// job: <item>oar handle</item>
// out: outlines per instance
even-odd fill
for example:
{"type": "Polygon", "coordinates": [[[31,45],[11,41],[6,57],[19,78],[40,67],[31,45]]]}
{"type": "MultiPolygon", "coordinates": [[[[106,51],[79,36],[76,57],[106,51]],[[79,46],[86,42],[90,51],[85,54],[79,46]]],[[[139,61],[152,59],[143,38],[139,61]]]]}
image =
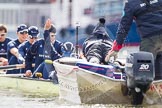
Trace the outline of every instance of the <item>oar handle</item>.
{"type": "Polygon", "coordinates": [[[7,53],[0,53],[0,56],[7,55],[7,53]]]}
{"type": "Polygon", "coordinates": [[[16,69],[15,68],[17,69],[26,67],[25,66],[25,64],[14,64],[16,65],[12,65],[0,66],[0,70],[7,70],[12,68],[16,69]]]}
{"type": "Polygon", "coordinates": [[[53,61],[51,60],[46,59],[45,62],[45,63],[49,64],[53,64],[53,61]]]}
{"type": "MultiPolygon", "coordinates": [[[[25,64],[14,64],[16,65],[12,65],[0,66],[0,70],[7,70],[18,69],[25,68],[25,64]]],[[[36,66],[34,65],[36,64],[32,64],[32,67],[36,66]]]]}

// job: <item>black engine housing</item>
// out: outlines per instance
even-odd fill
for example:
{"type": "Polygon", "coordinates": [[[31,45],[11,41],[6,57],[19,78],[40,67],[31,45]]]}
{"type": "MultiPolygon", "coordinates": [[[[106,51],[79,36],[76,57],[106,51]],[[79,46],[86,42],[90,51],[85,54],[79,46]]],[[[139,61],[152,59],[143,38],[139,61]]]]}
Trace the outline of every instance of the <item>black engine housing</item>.
{"type": "Polygon", "coordinates": [[[154,79],[155,75],[154,62],[154,58],[152,53],[146,52],[140,51],[142,52],[132,53],[126,58],[126,62],[125,71],[127,78],[127,85],[129,88],[133,88],[139,85],[149,85],[154,79]]]}

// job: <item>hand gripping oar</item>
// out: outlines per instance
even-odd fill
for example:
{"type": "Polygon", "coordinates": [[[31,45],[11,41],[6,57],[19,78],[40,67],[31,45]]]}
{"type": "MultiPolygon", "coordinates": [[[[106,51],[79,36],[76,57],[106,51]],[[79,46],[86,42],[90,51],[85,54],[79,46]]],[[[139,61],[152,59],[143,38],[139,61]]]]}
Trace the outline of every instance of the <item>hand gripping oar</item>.
{"type": "Polygon", "coordinates": [[[6,57],[7,53],[0,53],[0,56],[4,56],[5,55],[6,57]]]}
{"type": "MultiPolygon", "coordinates": [[[[25,64],[14,64],[16,65],[12,65],[0,66],[0,70],[9,70],[18,69],[25,68],[25,64]]],[[[36,66],[34,65],[36,64],[32,64],[32,67],[36,66]]]]}
{"type": "Polygon", "coordinates": [[[25,68],[25,64],[14,64],[16,65],[12,65],[0,66],[0,70],[7,70],[18,69],[25,68]]]}

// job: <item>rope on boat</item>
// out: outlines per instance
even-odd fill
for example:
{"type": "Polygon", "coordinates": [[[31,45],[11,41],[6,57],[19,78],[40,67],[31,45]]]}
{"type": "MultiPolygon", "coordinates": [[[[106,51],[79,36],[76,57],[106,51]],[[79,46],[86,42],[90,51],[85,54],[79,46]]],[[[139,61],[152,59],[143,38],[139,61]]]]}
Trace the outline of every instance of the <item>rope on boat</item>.
{"type": "Polygon", "coordinates": [[[78,70],[78,68],[73,68],[73,69],[65,73],[58,70],[57,72],[62,75],[65,76],[66,76],[73,72],[78,70]]]}
{"type": "Polygon", "coordinates": [[[152,84],[155,89],[155,90],[160,98],[162,102],[162,97],[158,91],[158,90],[154,84],[152,82],[152,84]]]}

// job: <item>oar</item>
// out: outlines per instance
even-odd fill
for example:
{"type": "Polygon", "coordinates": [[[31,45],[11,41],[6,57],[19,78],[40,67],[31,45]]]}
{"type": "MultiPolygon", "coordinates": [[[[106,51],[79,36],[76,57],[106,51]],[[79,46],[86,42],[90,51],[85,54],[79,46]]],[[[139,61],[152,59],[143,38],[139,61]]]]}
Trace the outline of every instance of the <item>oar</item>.
{"type": "Polygon", "coordinates": [[[7,53],[0,53],[0,57],[1,56],[7,55],[7,53]]]}
{"type": "Polygon", "coordinates": [[[2,73],[4,74],[0,74],[0,77],[23,77],[24,74],[8,74],[2,73]]]}
{"type": "Polygon", "coordinates": [[[16,65],[12,65],[0,66],[0,70],[9,70],[15,68],[13,69],[18,69],[26,67],[25,66],[25,64],[14,64],[16,65]]]}
{"type": "Polygon", "coordinates": [[[45,63],[49,64],[53,64],[53,61],[51,60],[46,59],[45,62],[45,63]]]}
{"type": "MultiPolygon", "coordinates": [[[[9,70],[18,69],[25,68],[25,64],[14,64],[16,65],[12,65],[0,66],[0,70],[9,70]]],[[[34,65],[36,64],[32,64],[32,67],[36,66],[34,65]]]]}

